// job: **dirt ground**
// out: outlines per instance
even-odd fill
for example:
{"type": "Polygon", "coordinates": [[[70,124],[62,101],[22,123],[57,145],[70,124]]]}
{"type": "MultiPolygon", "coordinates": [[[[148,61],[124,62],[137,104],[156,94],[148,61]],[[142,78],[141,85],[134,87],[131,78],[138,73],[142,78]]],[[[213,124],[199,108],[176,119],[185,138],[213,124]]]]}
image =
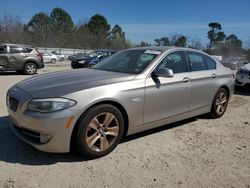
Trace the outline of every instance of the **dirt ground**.
{"type": "MultiPolygon", "coordinates": [[[[214,120],[201,117],[191,119],[148,131],[128,137],[109,155],[99,159],[87,161],[78,156],[71,154],[50,154],[38,151],[30,146],[24,143],[14,136],[9,128],[9,122],[5,105],[5,97],[7,89],[19,81],[29,76],[17,75],[14,73],[0,73],[0,187],[97,187],[180,187],[250,187],[250,92],[237,92],[232,98],[226,113],[222,118],[214,120]]],[[[38,72],[41,73],[70,68],[65,63],[65,66],[49,66],[38,72]]]]}

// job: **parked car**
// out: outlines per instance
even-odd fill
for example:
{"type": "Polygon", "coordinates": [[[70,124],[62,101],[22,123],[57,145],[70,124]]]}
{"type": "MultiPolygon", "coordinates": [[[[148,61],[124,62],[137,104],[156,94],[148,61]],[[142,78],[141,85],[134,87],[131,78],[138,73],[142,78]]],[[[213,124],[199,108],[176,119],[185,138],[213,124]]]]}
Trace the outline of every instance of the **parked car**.
{"type": "Polygon", "coordinates": [[[236,74],[236,76],[235,85],[243,88],[250,89],[250,63],[248,63],[246,64],[239,69],[236,74]]]}
{"type": "Polygon", "coordinates": [[[51,52],[51,53],[57,56],[59,61],[61,61],[65,60],[65,55],[62,54],[58,52],[54,51],[51,52]]]}
{"type": "Polygon", "coordinates": [[[18,137],[40,150],[50,152],[70,152],[71,146],[84,156],[94,158],[103,156],[111,152],[118,144],[124,136],[147,130],[192,117],[207,113],[214,118],[220,118],[225,112],[230,98],[233,93],[234,83],[233,74],[231,70],[201,51],[186,48],[164,47],[144,47],[124,50],[119,52],[95,65],[92,69],[82,69],[45,74],[18,83],[8,90],[7,97],[8,110],[12,123],[11,128],[18,137]]]}
{"type": "Polygon", "coordinates": [[[44,63],[53,63],[53,64],[57,62],[58,61],[58,57],[55,55],[51,53],[44,53],[43,55],[42,53],[44,63]]]}
{"type": "Polygon", "coordinates": [[[75,54],[68,56],[68,60],[70,60],[71,61],[77,57],[82,57],[86,56],[86,53],[75,53],[75,54]]]}
{"type": "Polygon", "coordinates": [[[44,68],[44,65],[42,55],[33,47],[27,45],[15,44],[0,44],[0,71],[13,71],[22,72],[29,75],[32,75],[36,73],[38,68],[39,69],[44,68]]]}
{"type": "Polygon", "coordinates": [[[247,63],[248,63],[246,59],[241,57],[232,57],[228,58],[222,61],[222,64],[227,67],[231,69],[232,70],[238,70],[247,63]]]}
{"type": "Polygon", "coordinates": [[[73,69],[82,68],[90,68],[104,59],[110,56],[111,56],[113,51],[107,50],[98,50],[96,51],[95,51],[86,55],[81,55],[77,56],[71,60],[71,66],[73,69]]]}

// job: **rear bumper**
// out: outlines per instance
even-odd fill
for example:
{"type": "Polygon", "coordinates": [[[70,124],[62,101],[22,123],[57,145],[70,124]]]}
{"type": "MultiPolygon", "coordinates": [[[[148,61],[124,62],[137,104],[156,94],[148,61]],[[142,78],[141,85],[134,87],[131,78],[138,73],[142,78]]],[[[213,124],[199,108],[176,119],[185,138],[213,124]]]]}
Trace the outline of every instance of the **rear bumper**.
{"type": "Polygon", "coordinates": [[[44,63],[40,63],[39,65],[38,63],[38,69],[41,69],[45,67],[44,63]]]}

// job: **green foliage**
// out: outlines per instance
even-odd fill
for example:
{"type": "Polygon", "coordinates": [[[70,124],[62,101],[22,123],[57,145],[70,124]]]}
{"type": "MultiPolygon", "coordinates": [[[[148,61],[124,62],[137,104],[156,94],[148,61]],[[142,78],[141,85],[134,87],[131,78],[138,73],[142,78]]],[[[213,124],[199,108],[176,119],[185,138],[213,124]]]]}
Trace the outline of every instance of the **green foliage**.
{"type": "Polygon", "coordinates": [[[218,43],[224,40],[226,36],[222,30],[221,32],[222,28],[221,24],[216,22],[211,22],[213,23],[209,23],[208,28],[209,26],[211,30],[209,30],[207,34],[208,36],[209,41],[208,52],[210,52],[211,48],[212,47],[216,45],[218,45],[218,43]]]}
{"type": "Polygon", "coordinates": [[[88,29],[98,38],[98,37],[102,37],[107,36],[110,29],[110,26],[107,21],[105,17],[101,15],[97,14],[92,17],[91,18],[87,25],[88,29]]]}
{"type": "Polygon", "coordinates": [[[36,14],[35,14],[28,23],[27,26],[28,26],[28,30],[33,32],[37,32],[42,31],[42,32],[46,31],[46,30],[48,27],[50,23],[50,19],[45,13],[41,12],[36,14]]]}
{"type": "Polygon", "coordinates": [[[110,41],[109,47],[115,49],[121,49],[125,48],[126,44],[125,32],[122,29],[118,24],[116,24],[109,33],[108,35],[109,43],[110,41]]]}
{"type": "Polygon", "coordinates": [[[168,37],[163,37],[159,39],[155,39],[154,41],[156,46],[170,46],[170,42],[168,37]]]}
{"type": "Polygon", "coordinates": [[[151,44],[143,41],[141,41],[139,45],[139,47],[144,47],[151,46],[151,44]]]}
{"type": "Polygon", "coordinates": [[[187,39],[185,36],[182,36],[178,38],[177,39],[175,42],[175,46],[180,47],[186,47],[187,39]]]}
{"type": "Polygon", "coordinates": [[[51,13],[50,17],[51,21],[51,23],[55,29],[59,30],[60,31],[72,31],[72,30],[74,26],[71,16],[64,10],[61,8],[54,8],[51,13]]]}
{"type": "Polygon", "coordinates": [[[60,8],[54,8],[51,13],[50,17],[52,28],[53,33],[56,37],[54,38],[53,43],[60,47],[63,46],[67,47],[72,37],[72,33],[74,28],[74,25],[71,16],[64,10],[60,8]]]}
{"type": "Polygon", "coordinates": [[[161,44],[160,39],[155,39],[154,41],[156,46],[160,46],[161,44]]]}
{"type": "Polygon", "coordinates": [[[242,41],[239,39],[238,38],[236,35],[232,34],[230,35],[225,38],[225,42],[227,45],[228,46],[231,48],[236,49],[242,48],[242,41]]]}
{"type": "Polygon", "coordinates": [[[32,38],[33,41],[37,41],[37,43],[36,45],[42,46],[46,46],[48,41],[48,37],[50,32],[51,24],[49,16],[42,12],[35,14],[28,23],[27,25],[24,25],[24,30],[27,37],[28,34],[28,38],[32,38]]]}

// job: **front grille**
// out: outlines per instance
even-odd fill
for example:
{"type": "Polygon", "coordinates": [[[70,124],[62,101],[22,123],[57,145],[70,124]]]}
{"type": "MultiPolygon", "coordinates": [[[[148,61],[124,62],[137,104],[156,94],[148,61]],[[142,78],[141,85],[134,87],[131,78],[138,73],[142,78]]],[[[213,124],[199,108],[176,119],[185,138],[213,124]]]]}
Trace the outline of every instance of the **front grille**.
{"type": "Polygon", "coordinates": [[[244,87],[247,89],[250,89],[250,83],[246,83],[244,87]]]}
{"type": "Polygon", "coordinates": [[[40,133],[35,132],[24,128],[21,128],[17,126],[15,126],[16,130],[20,133],[27,139],[36,144],[41,144],[40,139],[40,133]]]}
{"type": "Polygon", "coordinates": [[[16,112],[19,104],[19,101],[16,99],[10,96],[9,99],[9,107],[12,111],[16,112]]]}
{"type": "Polygon", "coordinates": [[[237,84],[242,84],[242,82],[240,82],[240,81],[236,79],[235,82],[237,84]]]}

